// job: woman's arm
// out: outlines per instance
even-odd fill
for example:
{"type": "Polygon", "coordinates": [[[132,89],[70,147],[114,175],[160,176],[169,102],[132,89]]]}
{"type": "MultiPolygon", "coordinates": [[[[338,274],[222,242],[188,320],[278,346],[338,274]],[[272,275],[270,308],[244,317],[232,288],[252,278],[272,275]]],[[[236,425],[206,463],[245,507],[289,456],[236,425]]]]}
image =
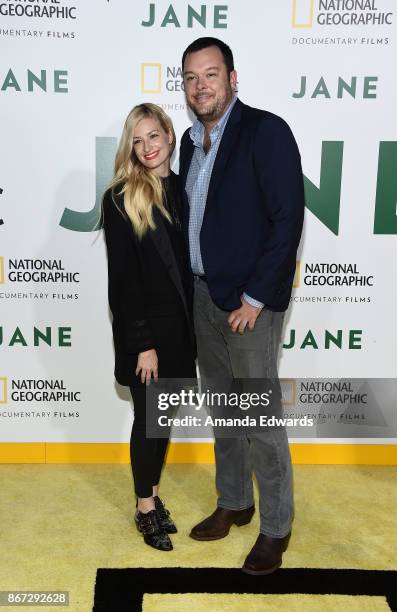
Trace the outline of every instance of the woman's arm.
{"type": "Polygon", "coordinates": [[[124,217],[114,203],[109,189],[104,196],[103,217],[108,259],[108,286],[109,304],[114,318],[121,327],[123,335],[123,340],[127,353],[137,354],[156,348],[150,324],[146,317],[147,310],[145,302],[145,293],[141,267],[138,255],[138,246],[131,231],[129,219],[124,217]]]}

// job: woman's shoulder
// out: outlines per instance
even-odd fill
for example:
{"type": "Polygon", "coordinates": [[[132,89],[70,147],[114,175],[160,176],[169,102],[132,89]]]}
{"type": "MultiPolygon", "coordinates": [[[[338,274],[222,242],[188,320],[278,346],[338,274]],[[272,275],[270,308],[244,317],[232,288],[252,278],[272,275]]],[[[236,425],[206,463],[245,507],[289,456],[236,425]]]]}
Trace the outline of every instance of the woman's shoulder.
{"type": "Polygon", "coordinates": [[[118,206],[123,207],[124,198],[122,192],[122,186],[117,186],[113,187],[108,187],[103,195],[103,200],[104,206],[109,206],[110,204],[118,206]]]}
{"type": "Polygon", "coordinates": [[[103,206],[105,210],[109,208],[113,209],[117,209],[125,214],[124,200],[123,187],[122,185],[115,185],[117,186],[110,187],[104,192],[103,199],[103,206]]]}
{"type": "Polygon", "coordinates": [[[116,220],[116,222],[120,221],[127,220],[127,216],[125,212],[124,203],[124,197],[121,191],[122,187],[117,186],[115,187],[110,187],[104,192],[103,199],[102,209],[104,224],[106,230],[106,224],[111,221],[116,220]]]}

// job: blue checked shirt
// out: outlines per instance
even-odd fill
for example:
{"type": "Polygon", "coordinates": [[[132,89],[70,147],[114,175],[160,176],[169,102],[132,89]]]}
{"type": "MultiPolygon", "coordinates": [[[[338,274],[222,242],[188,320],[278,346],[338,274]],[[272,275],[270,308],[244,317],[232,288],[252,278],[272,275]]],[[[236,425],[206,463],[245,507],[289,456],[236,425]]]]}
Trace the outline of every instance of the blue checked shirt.
{"type": "MultiPolygon", "coordinates": [[[[210,133],[210,148],[206,154],[203,147],[204,135],[204,125],[197,119],[192,126],[189,133],[194,145],[194,151],[186,182],[186,191],[188,198],[190,210],[189,223],[189,235],[190,257],[192,270],[195,275],[204,275],[205,273],[202,261],[200,246],[200,234],[212,171],[224,130],[233,107],[238,98],[234,97],[227,110],[220,120],[213,128],[210,133]]],[[[264,307],[262,303],[244,294],[244,299],[253,306],[264,307]]]]}

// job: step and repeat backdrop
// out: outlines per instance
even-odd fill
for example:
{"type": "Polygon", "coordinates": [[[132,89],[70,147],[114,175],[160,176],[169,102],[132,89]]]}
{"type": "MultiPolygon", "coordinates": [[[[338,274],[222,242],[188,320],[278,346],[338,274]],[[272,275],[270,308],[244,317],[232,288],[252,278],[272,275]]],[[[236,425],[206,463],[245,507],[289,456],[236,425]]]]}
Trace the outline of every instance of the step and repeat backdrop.
{"type": "MultiPolygon", "coordinates": [[[[287,313],[280,365],[286,409],[291,419],[306,412],[314,416],[314,427],[290,428],[291,440],[392,443],[397,439],[395,406],[397,338],[395,320],[397,249],[397,126],[395,122],[397,11],[394,0],[286,0],[275,2],[229,0],[216,2],[105,0],[0,0],[0,442],[126,442],[133,417],[127,392],[114,383],[110,315],[107,302],[107,269],[103,235],[98,223],[102,194],[111,177],[115,152],[126,114],[136,104],[146,100],[162,106],[172,119],[179,138],[193,120],[184,98],[180,59],[185,46],[200,36],[215,36],[227,42],[234,52],[240,98],[246,103],[281,115],[291,126],[301,151],[306,193],[306,216],[290,308],[287,313]]],[[[173,169],[178,170],[178,149],[173,159],[173,169]]]]}

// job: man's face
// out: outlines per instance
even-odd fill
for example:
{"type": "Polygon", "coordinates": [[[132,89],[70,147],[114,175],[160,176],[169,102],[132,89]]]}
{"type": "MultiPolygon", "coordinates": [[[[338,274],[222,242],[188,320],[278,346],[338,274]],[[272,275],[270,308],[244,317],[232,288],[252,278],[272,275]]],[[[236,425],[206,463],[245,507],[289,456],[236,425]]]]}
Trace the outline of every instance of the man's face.
{"type": "Polygon", "coordinates": [[[184,70],[184,84],[187,103],[201,121],[212,123],[221,118],[232,99],[237,78],[236,71],[232,71],[229,76],[221,51],[218,47],[213,46],[188,54],[185,59],[184,70]]]}

